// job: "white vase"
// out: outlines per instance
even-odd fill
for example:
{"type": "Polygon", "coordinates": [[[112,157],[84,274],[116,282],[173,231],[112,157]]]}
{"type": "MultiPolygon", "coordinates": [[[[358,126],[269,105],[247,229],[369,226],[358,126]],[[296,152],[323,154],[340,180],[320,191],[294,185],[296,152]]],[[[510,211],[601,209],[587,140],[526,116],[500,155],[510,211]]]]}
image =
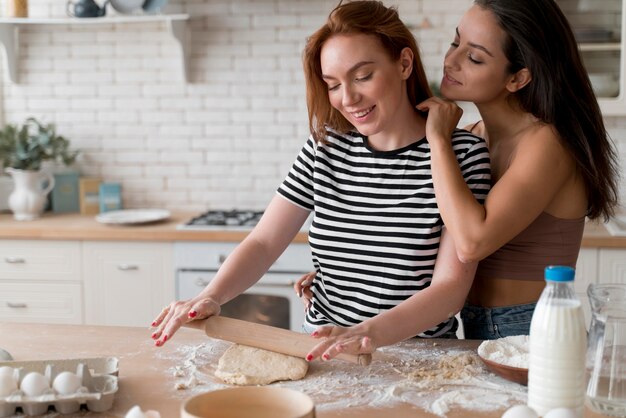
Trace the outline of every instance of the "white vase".
{"type": "Polygon", "coordinates": [[[16,220],[32,220],[38,218],[42,213],[45,206],[47,194],[51,191],[54,186],[54,177],[49,173],[42,171],[23,170],[11,168],[6,168],[6,172],[12,176],[14,181],[14,189],[9,196],[9,207],[13,213],[16,220]],[[43,188],[43,180],[48,180],[47,186],[43,188]]]}

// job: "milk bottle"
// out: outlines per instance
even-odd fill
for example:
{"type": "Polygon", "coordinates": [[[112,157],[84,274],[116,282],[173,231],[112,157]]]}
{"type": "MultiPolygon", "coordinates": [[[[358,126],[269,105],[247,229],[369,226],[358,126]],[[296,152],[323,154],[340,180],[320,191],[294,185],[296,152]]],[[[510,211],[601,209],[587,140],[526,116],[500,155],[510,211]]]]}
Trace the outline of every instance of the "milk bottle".
{"type": "Polygon", "coordinates": [[[581,418],[585,396],[585,362],[587,338],[581,303],[576,297],[573,286],[575,272],[573,268],[562,266],[550,266],[545,269],[546,286],[537,304],[531,321],[529,345],[528,405],[542,416],[552,409],[562,407],[575,409],[581,418]]]}

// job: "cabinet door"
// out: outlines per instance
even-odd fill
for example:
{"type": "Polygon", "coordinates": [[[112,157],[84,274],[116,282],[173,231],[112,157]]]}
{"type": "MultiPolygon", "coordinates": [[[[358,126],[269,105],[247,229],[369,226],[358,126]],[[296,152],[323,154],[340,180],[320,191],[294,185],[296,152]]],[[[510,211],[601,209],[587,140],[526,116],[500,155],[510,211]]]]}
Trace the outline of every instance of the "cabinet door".
{"type": "Polygon", "coordinates": [[[124,242],[83,242],[83,268],[85,292],[85,320],[87,324],[117,325],[124,326],[148,326],[161,309],[174,298],[174,274],[172,264],[172,245],[167,243],[124,242]]]}
{"type": "Polygon", "coordinates": [[[79,241],[29,240],[0,240],[0,280],[41,281],[80,281],[80,261],[81,255],[79,241]]]}
{"type": "Polygon", "coordinates": [[[616,249],[603,249],[605,248],[599,250],[599,264],[598,283],[621,283],[626,284],[626,250],[616,249]]]}

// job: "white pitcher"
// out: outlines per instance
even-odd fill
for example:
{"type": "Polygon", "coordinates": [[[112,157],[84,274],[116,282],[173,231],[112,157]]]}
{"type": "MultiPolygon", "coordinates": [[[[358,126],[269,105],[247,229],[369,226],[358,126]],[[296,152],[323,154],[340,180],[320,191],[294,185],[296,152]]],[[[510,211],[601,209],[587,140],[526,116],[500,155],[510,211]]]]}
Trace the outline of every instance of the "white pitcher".
{"type": "Polygon", "coordinates": [[[53,188],[55,183],[54,178],[51,174],[43,171],[21,170],[7,167],[5,171],[13,177],[15,187],[9,198],[8,204],[13,213],[16,220],[32,220],[38,218],[44,210],[47,195],[53,188]],[[42,182],[47,179],[49,184],[44,188],[42,182]]]}

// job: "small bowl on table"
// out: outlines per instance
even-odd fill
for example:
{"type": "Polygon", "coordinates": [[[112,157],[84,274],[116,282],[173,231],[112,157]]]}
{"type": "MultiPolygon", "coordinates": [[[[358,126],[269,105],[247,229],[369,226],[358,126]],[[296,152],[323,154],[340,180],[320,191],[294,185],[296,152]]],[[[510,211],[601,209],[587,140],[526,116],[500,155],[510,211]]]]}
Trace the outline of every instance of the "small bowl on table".
{"type": "Polygon", "coordinates": [[[515,367],[503,364],[489,360],[479,355],[480,358],[488,369],[495,374],[505,379],[522,385],[527,386],[528,382],[528,369],[515,367]]]}
{"type": "Polygon", "coordinates": [[[315,418],[315,411],[314,404],[310,397],[303,393],[292,389],[266,386],[249,386],[223,389],[205,393],[191,397],[184,402],[181,408],[181,418],[315,418]]]}

